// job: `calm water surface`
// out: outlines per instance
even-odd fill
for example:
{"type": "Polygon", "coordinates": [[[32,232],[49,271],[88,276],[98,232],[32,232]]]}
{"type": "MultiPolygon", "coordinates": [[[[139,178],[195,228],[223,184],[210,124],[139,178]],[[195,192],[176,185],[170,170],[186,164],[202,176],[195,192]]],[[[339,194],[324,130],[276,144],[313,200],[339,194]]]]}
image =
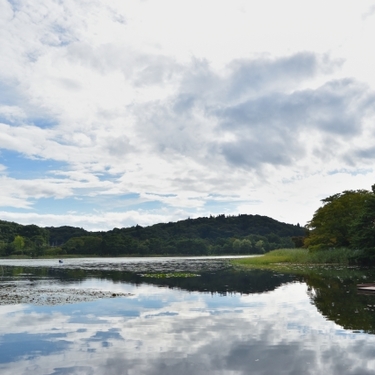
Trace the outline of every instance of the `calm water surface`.
{"type": "Polygon", "coordinates": [[[355,287],[358,282],[375,281],[375,275],[372,271],[318,268],[303,276],[297,276],[257,271],[240,272],[233,270],[223,259],[144,258],[120,259],[101,259],[67,260],[60,266],[56,260],[30,261],[0,260],[0,287],[5,288],[10,285],[27,286],[31,288],[53,288],[57,291],[61,288],[78,291],[95,289],[115,293],[131,293],[126,297],[103,298],[87,302],[56,304],[8,303],[4,295],[0,309],[0,371],[2,375],[34,374],[43,375],[82,374],[86,375],[121,374],[279,374],[359,374],[375,374],[375,296],[359,295],[355,287]],[[200,276],[184,277],[161,277],[171,272],[183,272],[200,276]]]}

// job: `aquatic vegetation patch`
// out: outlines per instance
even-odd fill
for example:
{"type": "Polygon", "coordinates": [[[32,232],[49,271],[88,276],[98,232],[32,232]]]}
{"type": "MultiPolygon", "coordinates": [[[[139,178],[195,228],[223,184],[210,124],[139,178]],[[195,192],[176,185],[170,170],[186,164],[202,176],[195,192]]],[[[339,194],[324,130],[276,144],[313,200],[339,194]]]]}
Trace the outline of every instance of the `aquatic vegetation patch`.
{"type": "Polygon", "coordinates": [[[139,276],[150,278],[156,278],[160,279],[165,278],[181,278],[198,277],[201,275],[187,272],[174,272],[172,273],[150,273],[142,274],[139,276]]]}
{"type": "Polygon", "coordinates": [[[92,289],[82,289],[63,287],[54,287],[38,286],[31,283],[12,283],[1,285],[0,292],[0,305],[24,304],[43,305],[59,305],[93,301],[98,299],[107,298],[126,297],[131,295],[130,293],[116,292],[92,289]]]}

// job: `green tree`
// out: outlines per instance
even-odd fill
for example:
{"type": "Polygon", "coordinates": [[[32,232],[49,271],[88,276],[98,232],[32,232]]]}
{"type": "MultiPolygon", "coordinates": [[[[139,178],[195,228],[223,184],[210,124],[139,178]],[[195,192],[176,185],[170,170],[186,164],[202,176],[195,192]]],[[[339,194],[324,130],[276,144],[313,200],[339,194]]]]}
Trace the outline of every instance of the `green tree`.
{"type": "Polygon", "coordinates": [[[14,247],[17,252],[21,252],[22,254],[22,249],[24,248],[25,244],[25,242],[22,236],[17,235],[14,239],[13,244],[14,247]]]}
{"type": "Polygon", "coordinates": [[[84,239],[81,237],[72,237],[74,238],[70,238],[62,247],[68,254],[80,254],[82,253],[82,249],[84,246],[84,239]]]}
{"type": "Polygon", "coordinates": [[[40,248],[46,246],[46,242],[45,237],[44,237],[41,235],[36,235],[31,238],[32,242],[33,240],[34,245],[36,248],[40,248]]]}
{"type": "Polygon", "coordinates": [[[258,240],[255,244],[256,252],[259,253],[264,253],[265,251],[264,245],[265,245],[263,240],[258,240]]]}
{"type": "Polygon", "coordinates": [[[241,245],[241,252],[244,254],[248,254],[252,252],[253,246],[252,242],[248,239],[243,239],[241,245]]]}
{"type": "Polygon", "coordinates": [[[241,240],[237,239],[235,239],[232,245],[234,253],[238,254],[240,253],[241,245],[241,240]]]}
{"type": "Polygon", "coordinates": [[[307,227],[310,231],[304,242],[306,247],[313,249],[321,249],[335,247],[341,247],[350,246],[352,241],[352,228],[355,222],[358,218],[363,208],[366,201],[373,194],[366,190],[349,190],[333,195],[322,200],[323,204],[315,213],[311,221],[307,223],[307,227]]]}
{"type": "Polygon", "coordinates": [[[363,203],[363,206],[361,211],[354,222],[351,229],[352,247],[358,249],[363,250],[368,254],[366,255],[375,259],[375,185],[372,185],[372,192],[363,203]]]}
{"type": "Polygon", "coordinates": [[[247,239],[243,239],[242,241],[241,239],[239,253],[244,254],[248,254],[252,253],[253,248],[253,244],[252,244],[251,240],[247,239]]]}

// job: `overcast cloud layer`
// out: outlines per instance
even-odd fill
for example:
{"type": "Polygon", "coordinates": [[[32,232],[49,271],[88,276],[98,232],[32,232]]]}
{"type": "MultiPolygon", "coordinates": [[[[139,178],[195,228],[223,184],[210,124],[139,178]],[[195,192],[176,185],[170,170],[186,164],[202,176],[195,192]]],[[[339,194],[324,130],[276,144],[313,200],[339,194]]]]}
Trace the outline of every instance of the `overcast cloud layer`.
{"type": "Polygon", "coordinates": [[[369,189],[375,181],[373,166],[375,155],[375,54],[371,45],[375,31],[375,2],[365,0],[359,3],[283,1],[195,1],[64,1],[42,0],[34,3],[0,0],[0,219],[45,226],[71,225],[102,230],[138,224],[143,225],[218,214],[261,214],[286,222],[303,225],[310,219],[324,197],[348,189],[369,189]]]}

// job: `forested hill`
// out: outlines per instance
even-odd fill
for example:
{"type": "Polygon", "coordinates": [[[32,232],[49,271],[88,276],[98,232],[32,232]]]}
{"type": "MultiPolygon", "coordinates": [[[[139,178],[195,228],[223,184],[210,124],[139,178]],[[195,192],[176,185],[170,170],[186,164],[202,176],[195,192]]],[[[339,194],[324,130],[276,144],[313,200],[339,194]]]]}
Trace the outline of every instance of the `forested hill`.
{"type": "Polygon", "coordinates": [[[72,254],[106,256],[135,255],[197,255],[220,254],[241,254],[262,253],[276,248],[289,247],[294,247],[305,234],[305,229],[297,225],[286,224],[265,216],[255,215],[248,215],[230,216],[221,215],[215,216],[184,220],[172,223],[162,223],[146,227],[136,226],[128,228],[115,229],[105,232],[92,232],[79,228],[67,226],[42,228],[35,225],[24,225],[0,220],[0,255],[6,256],[13,255],[28,255],[32,256],[72,254]]]}

